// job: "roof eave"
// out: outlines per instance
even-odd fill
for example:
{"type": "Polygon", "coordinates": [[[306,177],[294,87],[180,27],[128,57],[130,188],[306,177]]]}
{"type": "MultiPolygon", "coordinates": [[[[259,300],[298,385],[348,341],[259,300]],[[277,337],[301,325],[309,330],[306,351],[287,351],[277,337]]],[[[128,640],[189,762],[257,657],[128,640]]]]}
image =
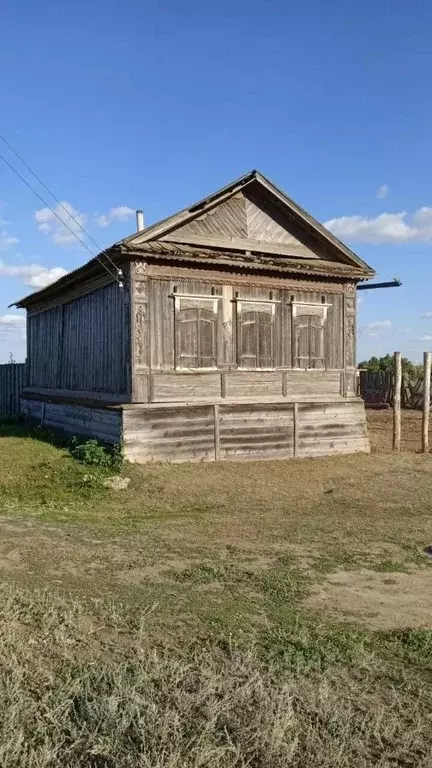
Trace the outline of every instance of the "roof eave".
{"type": "Polygon", "coordinates": [[[234,254],[222,251],[212,254],[203,252],[204,249],[198,249],[189,253],[172,250],[168,252],[157,248],[156,242],[151,249],[149,244],[126,249],[129,259],[138,258],[142,260],[161,260],[166,259],[172,262],[194,264],[208,264],[213,266],[230,267],[260,271],[267,269],[276,272],[280,275],[304,274],[306,276],[333,276],[348,280],[365,281],[373,278],[377,274],[371,268],[355,267],[334,262],[331,266],[327,263],[321,265],[319,260],[312,262],[283,259],[283,262],[276,257],[272,259],[267,255],[262,258],[256,255],[252,258],[240,254],[234,254]]]}

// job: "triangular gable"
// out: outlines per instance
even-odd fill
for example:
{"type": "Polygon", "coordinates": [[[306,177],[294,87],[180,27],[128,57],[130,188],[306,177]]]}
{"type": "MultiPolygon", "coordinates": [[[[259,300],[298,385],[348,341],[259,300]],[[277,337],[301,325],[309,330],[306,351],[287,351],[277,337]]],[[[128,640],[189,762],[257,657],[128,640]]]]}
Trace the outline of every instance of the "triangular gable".
{"type": "Polygon", "coordinates": [[[237,193],[227,200],[202,213],[185,224],[175,227],[172,231],[158,239],[163,241],[229,248],[261,252],[276,253],[312,259],[320,258],[319,245],[316,241],[314,249],[306,233],[294,234],[299,228],[274,205],[259,199],[258,195],[253,195],[252,189],[247,188],[237,193]]]}
{"type": "Polygon", "coordinates": [[[311,216],[256,170],[198,203],[126,239],[123,243],[132,248],[153,240],[158,240],[261,253],[272,253],[287,256],[334,261],[362,269],[369,277],[374,274],[372,269],[311,216]]]}

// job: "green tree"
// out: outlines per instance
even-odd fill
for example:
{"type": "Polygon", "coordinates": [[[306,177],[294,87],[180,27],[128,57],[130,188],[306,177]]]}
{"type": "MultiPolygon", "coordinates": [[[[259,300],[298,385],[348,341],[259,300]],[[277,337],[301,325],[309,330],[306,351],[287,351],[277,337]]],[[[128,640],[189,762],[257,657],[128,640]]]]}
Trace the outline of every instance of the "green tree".
{"type": "MultiPolygon", "coordinates": [[[[367,370],[371,372],[376,372],[380,371],[387,372],[392,372],[394,369],[394,359],[392,354],[389,353],[379,358],[373,355],[369,360],[362,361],[358,364],[358,368],[367,370]]],[[[402,371],[410,376],[415,376],[422,370],[422,366],[417,365],[406,358],[402,356],[402,371]]]]}

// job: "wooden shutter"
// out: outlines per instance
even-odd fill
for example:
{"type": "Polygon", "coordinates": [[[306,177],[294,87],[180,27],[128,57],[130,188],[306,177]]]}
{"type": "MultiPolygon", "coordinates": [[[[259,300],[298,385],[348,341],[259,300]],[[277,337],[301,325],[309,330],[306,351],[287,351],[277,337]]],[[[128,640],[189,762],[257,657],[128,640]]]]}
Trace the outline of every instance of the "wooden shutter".
{"type": "Polygon", "coordinates": [[[245,368],[271,368],[275,366],[274,353],[274,305],[270,302],[246,302],[240,301],[237,306],[237,354],[239,366],[245,368]]]}
{"type": "Polygon", "coordinates": [[[175,318],[176,328],[176,368],[212,368],[217,366],[217,342],[216,338],[217,326],[217,300],[195,299],[189,297],[178,299],[176,306],[175,318]]]}
{"type": "Polygon", "coordinates": [[[324,368],[324,324],[323,320],[315,316],[311,316],[309,319],[309,367],[314,368],[324,368]]]}
{"type": "Polygon", "coordinates": [[[324,368],[324,320],[316,315],[311,315],[301,314],[296,317],[294,322],[295,338],[295,363],[296,367],[305,368],[324,368]]]}

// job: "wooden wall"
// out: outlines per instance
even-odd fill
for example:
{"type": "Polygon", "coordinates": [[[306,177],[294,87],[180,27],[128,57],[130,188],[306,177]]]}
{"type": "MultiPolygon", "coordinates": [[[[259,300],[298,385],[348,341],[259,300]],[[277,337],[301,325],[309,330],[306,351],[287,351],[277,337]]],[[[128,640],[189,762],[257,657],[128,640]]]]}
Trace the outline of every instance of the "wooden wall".
{"type": "MultiPolygon", "coordinates": [[[[327,368],[343,369],[343,295],[339,293],[286,289],[288,290],[273,290],[273,299],[280,303],[276,305],[275,337],[276,367],[292,367],[291,313],[290,300],[293,295],[295,301],[317,303],[321,303],[322,297],[330,304],[325,331],[325,359],[327,368]]],[[[149,280],[151,343],[151,367],[153,371],[173,370],[175,366],[174,355],[174,309],[173,290],[175,286],[179,294],[211,295],[212,283],[198,281],[164,280],[149,280]]],[[[268,300],[270,293],[269,289],[235,284],[231,286],[213,286],[215,296],[222,296],[222,309],[224,329],[224,343],[219,346],[218,368],[227,368],[236,366],[236,309],[235,294],[243,299],[268,300]]]]}
{"type": "Polygon", "coordinates": [[[121,290],[115,282],[70,301],[27,316],[28,368],[28,389],[35,392],[50,392],[85,395],[98,398],[130,400],[130,334],[129,291],[121,290]]]}
{"type": "Polygon", "coordinates": [[[190,270],[169,268],[158,272],[158,268],[137,261],[131,271],[133,402],[157,402],[207,400],[228,397],[278,397],[298,394],[298,387],[304,387],[305,396],[336,394],[354,396],[355,390],[336,373],[351,369],[348,364],[355,355],[354,343],[346,343],[346,324],[351,335],[355,333],[355,289],[347,301],[346,288],[343,284],[315,283],[302,280],[286,280],[253,276],[246,280],[218,272],[199,274],[190,270]],[[175,292],[179,294],[220,297],[220,319],[218,331],[217,368],[224,376],[217,372],[184,371],[176,370],[175,349],[175,292]],[[275,371],[238,371],[236,346],[237,336],[236,299],[269,300],[270,296],[275,303],[274,341],[275,345],[275,371]],[[319,304],[329,304],[324,334],[324,356],[327,375],[319,377],[316,371],[306,371],[301,379],[294,376],[293,366],[292,301],[319,304]]]}
{"type": "Polygon", "coordinates": [[[116,445],[121,444],[122,413],[120,408],[101,408],[87,407],[80,405],[61,403],[47,402],[33,399],[24,395],[21,399],[21,411],[22,415],[35,421],[41,425],[67,434],[85,436],[96,439],[109,444],[116,445]]]}
{"type": "Polygon", "coordinates": [[[20,395],[26,385],[27,379],[27,368],[26,363],[10,363],[0,365],[0,414],[18,414],[20,410],[20,395]]]}
{"type": "Polygon", "coordinates": [[[129,461],[141,463],[153,461],[177,461],[252,460],[316,456],[342,453],[369,452],[364,405],[361,400],[341,400],[337,402],[301,403],[202,404],[198,405],[131,406],[123,408],[123,443],[125,456],[129,461]]]}

